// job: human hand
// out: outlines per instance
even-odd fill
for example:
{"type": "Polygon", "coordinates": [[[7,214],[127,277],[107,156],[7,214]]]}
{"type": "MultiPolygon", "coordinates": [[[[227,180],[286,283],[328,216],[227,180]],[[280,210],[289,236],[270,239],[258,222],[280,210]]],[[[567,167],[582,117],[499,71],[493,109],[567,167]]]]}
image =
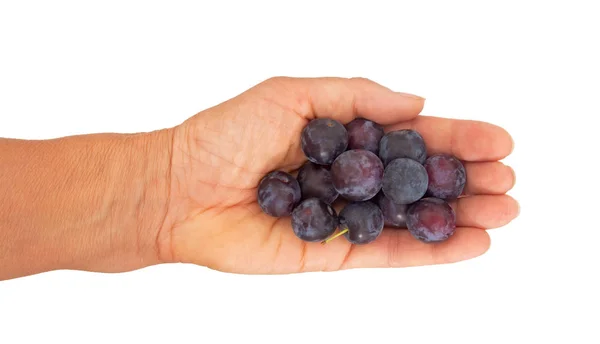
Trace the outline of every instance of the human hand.
{"type": "Polygon", "coordinates": [[[486,229],[503,226],[516,217],[519,210],[517,202],[505,194],[515,183],[514,170],[497,161],[511,154],[513,142],[506,130],[488,123],[419,116],[425,100],[412,95],[397,93],[366,79],[318,78],[310,79],[274,78],[261,83],[238,96],[194,116],[174,129],[167,215],[157,238],[160,261],[193,263],[221,271],[240,273],[288,273],[374,267],[401,267],[456,262],[482,255],[491,244],[486,229]],[[367,245],[353,245],[342,239],[332,241],[326,245],[301,241],[293,233],[289,218],[273,218],[263,213],[256,201],[257,185],[263,176],[273,170],[296,171],[306,159],[300,149],[300,133],[309,120],[320,117],[334,118],[345,124],[357,117],[364,117],[384,125],[385,131],[407,128],[415,129],[424,137],[429,153],[447,152],[464,161],[468,177],[464,197],[452,203],[457,215],[457,231],[450,239],[442,243],[428,244],[418,241],[405,230],[386,229],[376,241],[367,245]]]}

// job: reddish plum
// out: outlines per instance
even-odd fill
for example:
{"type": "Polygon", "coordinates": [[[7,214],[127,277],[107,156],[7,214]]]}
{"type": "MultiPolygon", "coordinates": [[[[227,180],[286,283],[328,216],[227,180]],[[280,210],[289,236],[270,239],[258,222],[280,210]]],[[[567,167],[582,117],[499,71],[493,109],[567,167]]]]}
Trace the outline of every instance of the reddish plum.
{"type": "Polygon", "coordinates": [[[341,154],[334,162],[331,167],[332,180],[334,187],[341,196],[350,201],[364,201],[373,198],[381,189],[384,170],[381,160],[372,152],[365,150],[350,150],[341,154]]]}
{"type": "Polygon", "coordinates": [[[461,161],[452,155],[444,154],[436,154],[428,158],[424,165],[429,177],[427,195],[446,200],[452,200],[458,198],[462,193],[466,183],[466,171],[461,161]]]}
{"type": "Polygon", "coordinates": [[[357,118],[346,125],[349,139],[348,142],[348,149],[362,149],[370,151],[378,155],[380,141],[384,134],[384,131],[382,126],[372,121],[362,118],[357,118]]]}
{"type": "Polygon", "coordinates": [[[409,206],[407,214],[407,226],[410,233],[419,240],[429,243],[445,241],[455,233],[456,226],[455,212],[447,202],[438,198],[428,197],[422,199],[415,203],[409,206]]]}

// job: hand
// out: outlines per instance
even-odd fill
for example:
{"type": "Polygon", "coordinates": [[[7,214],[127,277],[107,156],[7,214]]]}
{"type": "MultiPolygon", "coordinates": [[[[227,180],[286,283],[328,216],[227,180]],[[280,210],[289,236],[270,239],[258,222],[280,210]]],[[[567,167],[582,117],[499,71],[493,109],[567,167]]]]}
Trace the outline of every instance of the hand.
{"type": "Polygon", "coordinates": [[[198,114],[174,129],[169,204],[165,224],[157,237],[162,261],[194,263],[216,270],[239,273],[287,273],[373,267],[399,267],[456,262],[481,255],[489,248],[490,239],[485,229],[503,226],[516,217],[519,210],[517,202],[505,194],[516,181],[512,169],[497,161],[511,153],[513,142],[506,130],[488,123],[418,116],[424,106],[424,99],[412,95],[397,93],[366,79],[320,78],[316,79],[275,78],[266,81],[232,99],[198,114]],[[289,218],[272,218],[261,212],[256,200],[257,185],[264,175],[273,170],[295,171],[306,160],[300,148],[300,133],[309,120],[318,117],[330,117],[346,123],[359,116],[381,123],[387,131],[403,128],[412,128],[420,132],[428,145],[429,153],[444,152],[453,154],[465,162],[468,178],[465,192],[468,196],[452,203],[457,215],[457,231],[448,241],[436,244],[425,244],[416,240],[405,230],[386,229],[376,241],[367,245],[353,246],[341,237],[325,245],[303,242],[294,236],[289,218]]]}

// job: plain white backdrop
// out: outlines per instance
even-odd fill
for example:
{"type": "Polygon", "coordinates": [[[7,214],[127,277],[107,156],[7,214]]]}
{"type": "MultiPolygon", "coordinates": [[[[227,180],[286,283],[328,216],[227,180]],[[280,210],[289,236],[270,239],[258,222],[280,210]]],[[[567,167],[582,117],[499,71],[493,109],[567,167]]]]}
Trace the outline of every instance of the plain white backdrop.
{"type": "Polygon", "coordinates": [[[598,343],[599,296],[598,269],[599,211],[598,129],[600,79],[597,12],[592,1],[524,1],[411,1],[386,2],[266,1],[113,1],[91,2],[65,1],[0,1],[0,137],[40,139],[87,133],[148,131],[176,125],[197,112],[232,97],[272,75],[368,77],[395,90],[414,93],[427,98],[423,114],[488,121],[505,127],[515,139],[515,151],[505,162],[517,171],[517,184],[510,194],[521,203],[521,216],[503,228],[491,230],[492,248],[479,258],[457,264],[390,270],[364,270],[279,276],[249,276],[226,274],[191,265],[164,265],[122,274],[106,274],[60,271],[0,282],[0,343],[230,343],[249,342],[270,343],[542,343],[554,338],[562,343],[598,343]]]}

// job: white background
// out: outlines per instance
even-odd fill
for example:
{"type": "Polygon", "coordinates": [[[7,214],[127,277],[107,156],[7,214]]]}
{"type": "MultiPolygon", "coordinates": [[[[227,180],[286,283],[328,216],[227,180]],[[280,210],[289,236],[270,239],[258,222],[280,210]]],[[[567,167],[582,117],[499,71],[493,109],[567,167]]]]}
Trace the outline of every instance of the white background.
{"type": "Polygon", "coordinates": [[[0,343],[217,343],[224,342],[295,343],[342,343],[356,341],[366,343],[542,343],[554,338],[562,343],[598,343],[599,297],[598,269],[599,210],[598,133],[594,123],[600,114],[599,93],[598,13],[589,2],[562,1],[434,2],[413,0],[382,3],[374,1],[349,2],[179,1],[157,3],[151,1],[53,2],[9,1],[0,2],[0,137],[47,138],[83,133],[147,131],[175,125],[193,114],[229,98],[270,76],[365,76],[396,90],[414,93],[428,98],[423,114],[489,121],[507,128],[517,142],[512,156],[504,161],[517,171],[517,186],[510,192],[521,204],[521,216],[503,228],[491,230],[492,247],[483,257],[450,265],[391,270],[360,270],[280,276],[246,276],[226,274],[188,265],[157,266],[125,274],[101,274],[61,271],[0,282],[0,343]]]}

